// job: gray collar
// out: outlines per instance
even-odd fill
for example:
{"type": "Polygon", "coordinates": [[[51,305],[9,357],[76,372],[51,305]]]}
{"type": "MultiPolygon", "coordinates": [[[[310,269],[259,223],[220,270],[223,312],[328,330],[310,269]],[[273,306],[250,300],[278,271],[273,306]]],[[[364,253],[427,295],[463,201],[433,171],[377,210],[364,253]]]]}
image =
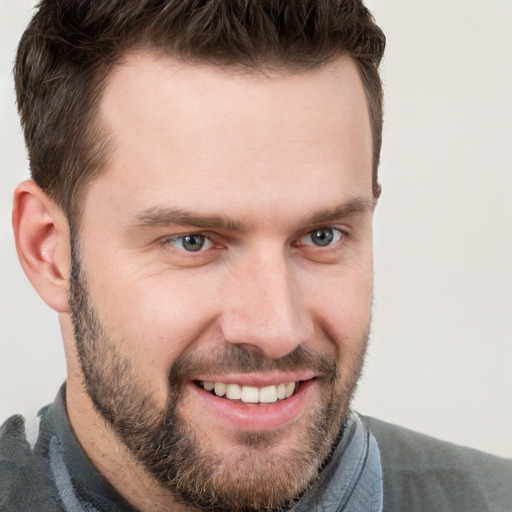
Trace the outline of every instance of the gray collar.
{"type": "MultiPolygon", "coordinates": [[[[352,414],[343,434],[328,463],[308,491],[289,512],[382,512],[383,495],[382,486],[382,475],[380,455],[376,440],[361,421],[357,414],[352,414]]],[[[99,474],[81,448],[72,431],[65,409],[65,386],[63,386],[54,403],[43,412],[42,428],[45,434],[38,439],[47,438],[50,465],[59,495],[68,511],[77,512],[94,512],[106,510],[117,510],[130,511],[134,509],[117,494],[99,474]]]]}
{"type": "Polygon", "coordinates": [[[358,415],[353,413],[343,436],[335,450],[331,460],[306,494],[293,508],[290,512],[382,512],[383,501],[382,471],[379,451],[376,440],[363,424],[358,415]]]}

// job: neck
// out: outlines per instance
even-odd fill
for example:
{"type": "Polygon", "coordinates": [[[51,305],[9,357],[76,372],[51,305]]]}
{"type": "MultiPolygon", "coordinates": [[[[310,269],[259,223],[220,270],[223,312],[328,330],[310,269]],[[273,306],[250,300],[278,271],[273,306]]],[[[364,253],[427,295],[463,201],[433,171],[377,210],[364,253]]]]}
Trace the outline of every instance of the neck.
{"type": "Polygon", "coordinates": [[[190,508],[177,503],[169,491],[162,488],[147,472],[120,441],[95,408],[85,390],[84,383],[68,376],[66,391],[66,405],[69,418],[75,434],[82,447],[96,468],[114,489],[126,500],[141,512],[152,512],[170,510],[174,512],[191,512],[190,508]]]}

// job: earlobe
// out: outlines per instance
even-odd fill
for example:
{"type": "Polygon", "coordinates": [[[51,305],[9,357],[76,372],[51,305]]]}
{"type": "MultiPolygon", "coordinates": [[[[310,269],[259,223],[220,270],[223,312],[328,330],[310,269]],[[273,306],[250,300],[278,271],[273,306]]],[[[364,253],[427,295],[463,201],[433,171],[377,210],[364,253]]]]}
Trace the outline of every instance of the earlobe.
{"type": "Polygon", "coordinates": [[[41,297],[51,308],[61,313],[68,312],[68,285],[70,262],[69,229],[66,217],[53,200],[32,181],[28,180],[19,184],[14,193],[12,220],[17,252],[22,267],[33,286],[41,297]]]}

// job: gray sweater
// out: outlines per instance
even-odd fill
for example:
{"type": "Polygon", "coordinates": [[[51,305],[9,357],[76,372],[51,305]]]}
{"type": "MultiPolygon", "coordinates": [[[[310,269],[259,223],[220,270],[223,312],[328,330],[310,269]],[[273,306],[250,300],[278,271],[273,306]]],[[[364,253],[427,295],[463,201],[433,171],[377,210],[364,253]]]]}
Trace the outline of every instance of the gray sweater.
{"type": "Polygon", "coordinates": [[[375,436],[380,450],[383,476],[384,498],[384,512],[512,512],[512,461],[493,456],[471,449],[445,442],[372,418],[363,417],[363,421],[375,436]]]}

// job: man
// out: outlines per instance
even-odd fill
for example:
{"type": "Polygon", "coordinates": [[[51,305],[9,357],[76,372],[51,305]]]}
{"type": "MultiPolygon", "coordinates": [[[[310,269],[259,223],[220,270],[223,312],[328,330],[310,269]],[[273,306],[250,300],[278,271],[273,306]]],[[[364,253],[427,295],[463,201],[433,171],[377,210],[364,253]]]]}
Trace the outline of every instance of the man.
{"type": "Polygon", "coordinates": [[[382,95],[378,69],[386,40],[360,2],[97,1],[92,3],[43,1],[20,44],[15,73],[19,108],[29,151],[33,181],[24,182],[16,189],[13,218],[18,252],[22,266],[39,294],[59,314],[69,375],[54,403],[42,411],[38,440],[33,449],[26,442],[22,417],[8,419],[0,435],[0,510],[228,510],[326,510],[511,510],[512,463],[445,444],[351,413],[350,403],[362,366],[369,334],[372,294],[372,215],[381,191],[377,178],[382,128],[382,95]]]}

